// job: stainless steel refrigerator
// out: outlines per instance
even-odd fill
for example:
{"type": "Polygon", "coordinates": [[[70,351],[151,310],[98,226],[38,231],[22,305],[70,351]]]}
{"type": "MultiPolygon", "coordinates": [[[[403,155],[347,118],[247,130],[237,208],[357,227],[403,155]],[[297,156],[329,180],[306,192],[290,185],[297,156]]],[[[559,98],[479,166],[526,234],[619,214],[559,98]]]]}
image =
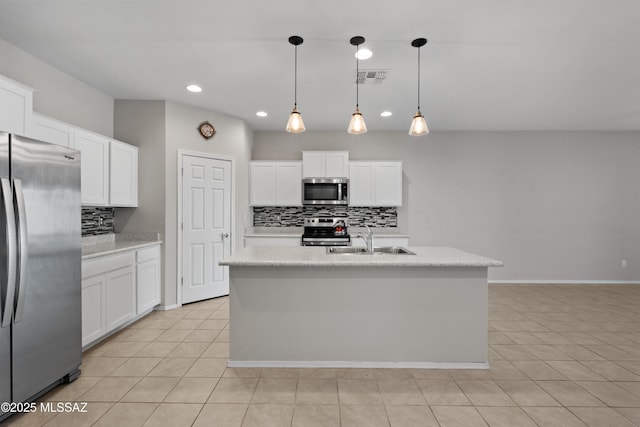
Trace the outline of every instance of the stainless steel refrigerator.
{"type": "MultiPolygon", "coordinates": [[[[0,402],[22,402],[32,400],[58,384],[75,380],[80,375],[81,353],[81,241],[80,152],[63,147],[0,132],[0,394],[0,402]]],[[[0,422],[11,414],[0,412],[0,422]]]]}

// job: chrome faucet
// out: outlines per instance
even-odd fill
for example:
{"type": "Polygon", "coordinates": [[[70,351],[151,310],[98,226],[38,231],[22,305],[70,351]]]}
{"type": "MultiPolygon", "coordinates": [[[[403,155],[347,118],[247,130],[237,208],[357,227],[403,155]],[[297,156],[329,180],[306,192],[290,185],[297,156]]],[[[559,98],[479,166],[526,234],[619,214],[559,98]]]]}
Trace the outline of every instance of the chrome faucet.
{"type": "Polygon", "coordinates": [[[373,233],[369,226],[365,225],[365,226],[367,230],[367,234],[360,233],[356,234],[355,238],[356,237],[360,237],[365,241],[366,247],[368,253],[373,253],[373,233]]]}

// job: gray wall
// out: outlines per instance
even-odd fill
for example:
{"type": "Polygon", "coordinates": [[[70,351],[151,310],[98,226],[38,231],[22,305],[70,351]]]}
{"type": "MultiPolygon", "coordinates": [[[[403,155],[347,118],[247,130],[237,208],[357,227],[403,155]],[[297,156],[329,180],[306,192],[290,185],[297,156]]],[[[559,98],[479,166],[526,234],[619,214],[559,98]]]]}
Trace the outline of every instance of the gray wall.
{"type": "Polygon", "coordinates": [[[33,101],[34,111],[41,113],[109,137],[113,136],[114,102],[113,98],[38,59],[4,40],[0,39],[0,74],[31,87],[35,89],[33,101]]]}
{"type": "Polygon", "coordinates": [[[252,158],[256,160],[301,160],[301,150],[349,150],[351,160],[402,160],[404,173],[403,205],[398,211],[398,227],[411,235],[410,245],[441,245],[454,247],[503,260],[505,267],[490,269],[490,280],[583,281],[640,281],[640,166],[640,132],[434,132],[424,137],[410,137],[404,132],[371,132],[356,137],[343,132],[308,132],[293,135],[282,132],[255,132],[252,158]],[[621,269],[621,259],[628,259],[628,268],[621,269]]]}
{"type": "Polygon", "coordinates": [[[139,207],[135,209],[117,209],[116,214],[116,232],[162,232],[163,241],[163,305],[170,306],[177,303],[177,266],[178,224],[177,220],[178,206],[177,192],[178,172],[178,150],[222,155],[234,158],[235,173],[233,180],[235,195],[235,228],[232,232],[234,249],[242,246],[244,219],[248,217],[248,166],[251,154],[253,133],[243,120],[180,104],[162,101],[139,101],[117,100],[115,104],[115,137],[140,147],[139,174],[139,207]],[[196,127],[203,121],[210,121],[216,127],[217,133],[213,139],[207,140],[201,137],[196,127]]]}
{"type": "Polygon", "coordinates": [[[233,179],[235,198],[235,229],[232,233],[232,243],[234,250],[242,247],[244,224],[244,218],[248,217],[248,169],[253,143],[253,132],[243,120],[182,104],[166,102],[166,160],[165,164],[166,176],[166,199],[165,203],[166,217],[165,233],[166,243],[166,284],[167,295],[164,304],[172,304],[170,292],[175,292],[177,269],[178,224],[177,220],[178,206],[177,193],[178,171],[177,165],[179,149],[203,153],[216,154],[233,157],[235,172],[233,179]],[[217,133],[212,139],[205,140],[197,130],[199,124],[207,120],[215,126],[217,133]]]}
{"type": "MultiPolygon", "coordinates": [[[[165,203],[165,144],[166,136],[165,113],[165,101],[116,100],[114,112],[114,137],[133,145],[139,147],[138,172],[138,208],[117,208],[115,216],[115,232],[136,233],[160,233],[163,241],[166,216],[164,207],[165,203]]],[[[165,268],[161,268],[162,300],[165,301],[165,268]]],[[[162,266],[166,265],[166,245],[162,244],[161,249],[162,266]]]]}

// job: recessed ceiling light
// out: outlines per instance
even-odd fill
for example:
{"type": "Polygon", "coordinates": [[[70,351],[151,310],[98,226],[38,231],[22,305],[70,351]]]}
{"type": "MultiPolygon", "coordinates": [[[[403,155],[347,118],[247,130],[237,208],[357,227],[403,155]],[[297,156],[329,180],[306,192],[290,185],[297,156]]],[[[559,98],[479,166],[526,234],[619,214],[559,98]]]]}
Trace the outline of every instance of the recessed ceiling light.
{"type": "Polygon", "coordinates": [[[261,117],[267,117],[268,115],[268,113],[264,111],[258,111],[257,113],[256,111],[256,116],[261,117]]]}
{"type": "Polygon", "coordinates": [[[373,54],[372,51],[367,48],[361,48],[363,49],[358,49],[358,51],[355,55],[357,59],[361,60],[365,60],[371,58],[373,54]]]}
{"type": "Polygon", "coordinates": [[[202,91],[202,89],[200,86],[193,84],[191,84],[185,87],[190,92],[194,93],[198,93],[202,91]]]}
{"type": "Polygon", "coordinates": [[[388,117],[392,116],[392,112],[390,111],[384,111],[380,113],[380,116],[383,117],[388,117]]]}

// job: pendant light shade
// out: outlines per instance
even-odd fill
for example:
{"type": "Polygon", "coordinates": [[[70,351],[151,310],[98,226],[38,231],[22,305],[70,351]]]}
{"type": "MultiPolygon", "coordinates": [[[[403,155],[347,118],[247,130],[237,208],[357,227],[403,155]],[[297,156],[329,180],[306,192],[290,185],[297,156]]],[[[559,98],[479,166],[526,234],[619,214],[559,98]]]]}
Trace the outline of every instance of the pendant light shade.
{"type": "Polygon", "coordinates": [[[418,102],[418,106],[417,111],[413,118],[409,132],[409,135],[414,136],[418,136],[425,135],[429,133],[429,129],[427,125],[426,121],[420,110],[420,47],[424,46],[427,42],[427,39],[423,38],[417,38],[412,41],[411,44],[414,47],[418,48],[418,82],[417,86],[418,102]]]}
{"type": "Polygon", "coordinates": [[[292,111],[287,122],[286,131],[292,133],[300,133],[306,131],[305,126],[302,117],[301,113],[297,110],[297,46],[303,43],[303,38],[298,36],[291,36],[288,40],[290,44],[295,45],[294,80],[294,106],[292,111]]]}
{"type": "Polygon", "coordinates": [[[365,124],[364,118],[357,106],[356,109],[352,116],[349,124],[348,131],[351,134],[362,134],[367,132],[366,122],[365,124]]]}
{"type": "Polygon", "coordinates": [[[409,135],[414,136],[418,136],[425,135],[429,133],[429,129],[427,125],[426,120],[419,110],[414,116],[411,125],[409,132],[409,135]]]}
{"type": "Polygon", "coordinates": [[[305,126],[302,117],[301,113],[297,109],[295,105],[289,117],[286,128],[286,131],[292,133],[300,133],[306,131],[305,126]]]}
{"type": "Polygon", "coordinates": [[[356,47],[356,107],[355,111],[352,115],[349,125],[348,129],[348,133],[353,134],[363,134],[367,132],[367,128],[362,114],[359,109],[359,89],[358,85],[359,69],[358,48],[360,44],[364,43],[365,39],[361,36],[357,36],[350,39],[350,44],[356,47]]]}

